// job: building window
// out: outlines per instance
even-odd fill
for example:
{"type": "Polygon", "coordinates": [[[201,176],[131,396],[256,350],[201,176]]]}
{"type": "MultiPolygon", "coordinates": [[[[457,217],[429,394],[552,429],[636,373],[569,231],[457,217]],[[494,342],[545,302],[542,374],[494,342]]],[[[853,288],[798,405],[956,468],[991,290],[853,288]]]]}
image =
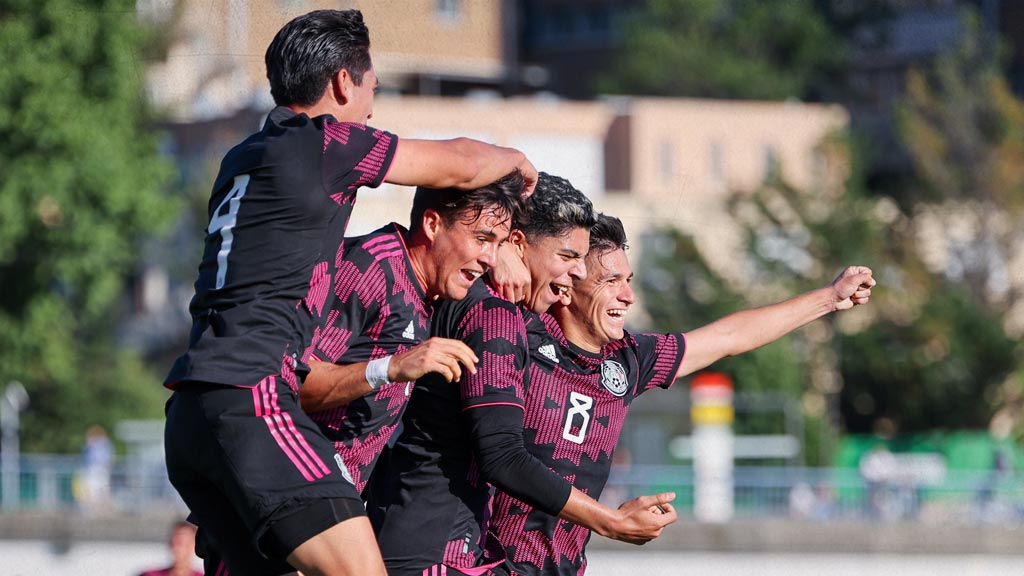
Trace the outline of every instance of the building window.
{"type": "Polygon", "coordinates": [[[672,184],[675,175],[674,156],[674,147],[672,141],[668,139],[662,139],[659,148],[659,173],[663,184],[672,184]]]}
{"type": "Polygon", "coordinates": [[[723,148],[720,142],[716,141],[712,141],[709,146],[709,169],[712,187],[716,190],[725,190],[726,184],[725,165],[723,148]]]}
{"type": "Polygon", "coordinates": [[[437,15],[441,20],[450,22],[458,19],[461,14],[461,0],[437,0],[436,6],[437,8],[437,15]]]}
{"type": "Polygon", "coordinates": [[[777,153],[774,147],[770,144],[764,144],[762,150],[763,150],[764,164],[764,182],[772,182],[779,178],[779,161],[777,153]]]}

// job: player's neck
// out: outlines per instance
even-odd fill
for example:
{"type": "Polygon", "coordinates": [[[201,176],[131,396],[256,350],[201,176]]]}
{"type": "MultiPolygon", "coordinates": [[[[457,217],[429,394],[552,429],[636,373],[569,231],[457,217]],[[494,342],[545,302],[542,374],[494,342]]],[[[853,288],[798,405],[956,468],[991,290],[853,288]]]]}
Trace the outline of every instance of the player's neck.
{"type": "Polygon", "coordinates": [[[560,306],[556,306],[550,313],[554,316],[560,327],[565,338],[574,345],[581,349],[595,354],[600,353],[603,343],[587,331],[584,327],[577,323],[567,308],[560,306]]]}
{"type": "Polygon", "coordinates": [[[406,246],[410,262],[415,276],[423,290],[426,296],[428,302],[437,298],[437,292],[430,289],[431,284],[427,281],[431,278],[428,274],[428,246],[421,242],[417,242],[416,237],[407,233],[405,237],[406,246]]]}
{"type": "Polygon", "coordinates": [[[330,115],[339,122],[360,122],[359,118],[353,118],[351,113],[344,106],[339,104],[325,93],[324,97],[314,104],[307,106],[296,104],[285,106],[297,114],[306,114],[309,118],[314,118],[325,115],[330,115]]]}

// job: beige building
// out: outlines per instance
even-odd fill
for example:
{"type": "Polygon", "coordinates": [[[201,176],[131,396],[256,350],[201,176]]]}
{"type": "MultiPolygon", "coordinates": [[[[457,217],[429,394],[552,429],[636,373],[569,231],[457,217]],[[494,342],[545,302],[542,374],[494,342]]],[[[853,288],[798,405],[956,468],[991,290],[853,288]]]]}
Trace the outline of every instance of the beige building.
{"type": "Polygon", "coordinates": [[[166,62],[151,62],[147,67],[148,90],[152,101],[178,119],[184,121],[225,116],[249,106],[271,106],[263,56],[275,33],[290,19],[315,9],[360,9],[369,28],[375,68],[385,89],[422,93],[439,93],[442,82],[461,82],[484,87],[501,84],[516,64],[515,32],[505,29],[515,23],[511,4],[503,0],[250,0],[137,0],[140,19],[174,29],[166,62]]]}
{"type": "MultiPolygon", "coordinates": [[[[723,208],[732,190],[752,191],[776,171],[789,183],[803,190],[840,190],[846,163],[822,153],[818,147],[824,138],[846,126],[849,118],[841,107],[781,102],[734,102],[682,99],[633,98],[591,102],[539,99],[446,99],[415,97],[380,97],[376,103],[373,124],[410,138],[447,138],[463,135],[523,150],[539,170],[566,177],[592,198],[599,209],[620,217],[628,230],[636,262],[645,232],[668,225],[691,234],[721,274],[735,278],[743,273],[732,255],[741,249],[737,228],[723,208]]],[[[363,233],[391,220],[406,221],[412,191],[397,187],[361,194],[349,230],[363,233]]]]}

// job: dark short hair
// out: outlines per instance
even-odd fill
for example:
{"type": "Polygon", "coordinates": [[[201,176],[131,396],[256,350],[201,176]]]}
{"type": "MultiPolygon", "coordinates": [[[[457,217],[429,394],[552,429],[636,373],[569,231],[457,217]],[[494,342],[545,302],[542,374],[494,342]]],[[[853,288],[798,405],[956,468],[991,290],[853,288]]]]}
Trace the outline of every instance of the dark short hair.
{"type": "Polygon", "coordinates": [[[597,222],[597,215],[590,200],[566,179],[541,172],[534,192],[524,203],[524,209],[515,223],[515,228],[521,230],[530,242],[539,237],[563,236],[575,228],[589,229],[597,222]]]}
{"type": "Polygon", "coordinates": [[[371,67],[369,33],[359,10],[316,10],[295,18],[279,30],[268,48],[265,57],[268,78],[275,103],[282,106],[293,105],[311,106],[322,97],[331,78],[342,69],[346,69],[356,85],[361,85],[363,74],[371,67]]]}
{"type": "Polygon", "coordinates": [[[590,235],[589,254],[598,256],[618,249],[627,250],[628,246],[626,234],[621,219],[600,212],[597,216],[597,221],[590,229],[590,235]]]}
{"type": "Polygon", "coordinates": [[[422,226],[422,220],[426,210],[433,210],[437,212],[446,226],[452,226],[456,221],[471,222],[475,220],[485,211],[492,211],[497,215],[505,215],[507,220],[514,222],[522,209],[521,195],[525,185],[524,179],[518,169],[487,185],[471,190],[462,190],[453,188],[437,189],[418,187],[415,193],[410,216],[410,232],[417,232],[422,226]]]}

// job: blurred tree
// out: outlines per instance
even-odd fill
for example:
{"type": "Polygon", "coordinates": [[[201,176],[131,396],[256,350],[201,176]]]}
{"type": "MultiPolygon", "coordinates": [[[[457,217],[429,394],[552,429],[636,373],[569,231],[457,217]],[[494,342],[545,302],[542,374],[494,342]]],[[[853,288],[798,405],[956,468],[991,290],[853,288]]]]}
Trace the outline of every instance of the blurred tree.
{"type": "Polygon", "coordinates": [[[1019,224],[1024,218],[1024,104],[1013,95],[998,65],[998,60],[973,16],[969,16],[963,41],[929,70],[917,70],[909,73],[907,97],[899,109],[898,120],[904,143],[914,163],[918,183],[909,193],[922,239],[928,243],[925,261],[933,271],[964,285],[970,295],[991,312],[1004,317],[1004,326],[1012,336],[1024,337],[1024,278],[1021,274],[1024,231],[1019,224]]]}
{"type": "MultiPolygon", "coordinates": [[[[827,284],[848,264],[871,264],[884,242],[884,227],[875,214],[875,202],[859,192],[852,176],[845,187],[823,184],[814,190],[798,190],[777,178],[754,192],[735,192],[726,207],[747,240],[738,255],[743,277],[725,279],[715,272],[690,238],[678,233],[660,233],[654,242],[646,244],[644,272],[639,278],[645,305],[659,330],[693,329],[740,309],[772,303],[827,284]]],[[[814,323],[763,348],[716,363],[712,368],[731,374],[739,391],[780,391],[802,403],[805,419],[804,455],[810,465],[828,464],[833,445],[830,435],[838,420],[842,382],[834,325],[845,316],[850,330],[859,332],[873,322],[878,301],[886,298],[876,295],[870,308],[851,311],[814,323]]],[[[822,143],[820,153],[832,162],[846,162],[848,141],[837,136],[822,143]]],[[[744,415],[736,420],[738,433],[778,433],[782,431],[759,429],[759,419],[744,415]]]]}
{"type": "MultiPolygon", "coordinates": [[[[835,416],[846,432],[891,435],[941,429],[986,429],[1024,439],[1024,371],[1020,339],[1024,332],[1024,230],[1018,225],[1024,218],[1024,104],[1013,96],[999,70],[997,54],[971,14],[960,42],[930,67],[908,75],[907,98],[899,108],[899,133],[917,174],[912,187],[891,198],[867,187],[863,160],[872,144],[839,139],[824,145],[853,160],[849,182],[838,190],[796,190],[782,182],[769,182],[758,191],[735,194],[728,208],[747,238],[742,267],[750,278],[739,283],[718,277],[687,237],[675,237],[672,251],[648,251],[656,257],[653,282],[641,279],[645,300],[660,329],[699,325],[737,309],[816,287],[843,264],[862,263],[872,266],[880,283],[869,307],[816,323],[759,352],[721,362],[721,368],[731,372],[740,386],[783,390],[800,395],[811,422],[835,416]]],[[[821,441],[811,432],[807,441],[821,441]]]]}
{"type": "Polygon", "coordinates": [[[1002,436],[1015,427],[1017,436],[1024,439],[1024,426],[1019,407],[1024,377],[1019,341],[1024,334],[1024,231],[1019,224],[1024,218],[1024,103],[1013,95],[1000,66],[1001,46],[983,31],[976,13],[968,10],[962,39],[931,68],[912,71],[908,76],[907,95],[896,114],[903,142],[913,161],[917,182],[906,195],[911,201],[921,259],[929,271],[941,277],[953,289],[945,291],[950,302],[938,315],[949,314],[952,327],[934,326],[933,348],[944,352],[943,373],[948,378],[951,372],[967,372],[959,378],[974,383],[962,396],[980,398],[987,412],[994,406],[1004,415],[1015,414],[1013,419],[993,422],[993,433],[1002,436]],[[959,348],[961,338],[970,340],[971,357],[959,348]],[[1008,376],[1016,366],[1016,376],[1008,376]]]}
{"type": "MultiPolygon", "coordinates": [[[[863,186],[858,162],[842,193],[796,189],[778,180],[752,193],[735,193],[727,207],[748,240],[740,257],[748,278],[729,282],[714,273],[690,239],[680,235],[651,250],[641,283],[646,305],[659,331],[700,326],[732,311],[777,300],[820,286],[844,265],[860,263],[872,266],[879,283],[869,306],[829,317],[753,353],[724,360],[714,367],[733,375],[739,390],[779,390],[801,399],[809,423],[806,450],[810,463],[827,463],[829,447],[819,457],[814,445],[828,442],[823,425],[832,421],[846,432],[890,435],[941,429],[985,429],[1002,404],[1004,382],[1019,362],[1019,343],[1005,333],[997,315],[972,298],[964,285],[932,271],[921,257],[923,240],[916,222],[893,199],[869,194],[863,186]]],[[[751,423],[739,420],[736,429],[742,433],[751,423]]]]}
{"type": "Polygon", "coordinates": [[[136,355],[115,345],[114,328],[132,308],[126,300],[125,278],[132,273],[144,240],[173,218],[177,206],[161,192],[170,167],[157,156],[158,136],[149,130],[151,115],[144,102],[141,55],[159,45],[137,21],[133,0],[0,0],[0,187],[0,378],[22,380],[33,400],[23,419],[23,446],[26,451],[77,452],[87,426],[96,422],[110,429],[122,417],[159,417],[164,394],[157,380],[136,355]]]}
{"type": "Polygon", "coordinates": [[[603,92],[643,95],[749,99],[820,99],[820,91],[832,83],[845,58],[845,41],[833,32],[823,13],[812,0],[647,0],[646,9],[638,12],[625,28],[622,47],[609,72],[598,84],[603,92]]]}

